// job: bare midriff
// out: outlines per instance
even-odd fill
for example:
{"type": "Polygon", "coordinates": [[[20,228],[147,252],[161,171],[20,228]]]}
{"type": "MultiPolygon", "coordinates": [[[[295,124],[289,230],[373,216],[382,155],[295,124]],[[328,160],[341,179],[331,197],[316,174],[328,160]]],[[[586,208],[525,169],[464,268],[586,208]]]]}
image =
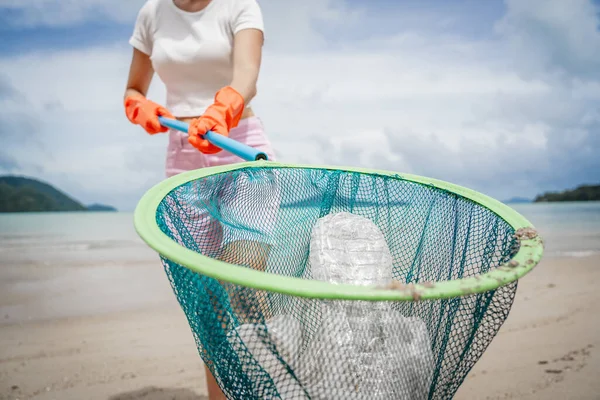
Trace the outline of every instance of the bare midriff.
{"type": "MultiPolygon", "coordinates": [[[[242,115],[242,119],[244,119],[255,116],[251,108],[246,108],[243,113],[242,115]]],[[[182,118],[177,118],[178,120],[189,123],[192,120],[199,117],[180,117],[182,118]]]]}

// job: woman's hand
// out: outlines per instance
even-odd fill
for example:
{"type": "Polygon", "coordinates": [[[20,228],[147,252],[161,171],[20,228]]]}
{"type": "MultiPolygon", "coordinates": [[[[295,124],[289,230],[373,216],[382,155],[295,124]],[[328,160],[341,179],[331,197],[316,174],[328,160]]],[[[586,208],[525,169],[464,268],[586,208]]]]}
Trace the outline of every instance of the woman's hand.
{"type": "Polygon", "coordinates": [[[135,95],[126,96],[124,103],[126,115],[131,123],[139,125],[150,135],[168,131],[167,127],[161,125],[158,116],[162,116],[173,119],[174,118],[168,110],[162,106],[147,99],[143,95],[135,95]]]}
{"type": "Polygon", "coordinates": [[[234,88],[227,86],[217,92],[214,102],[201,117],[195,119],[190,122],[188,130],[189,137],[188,138],[189,143],[203,153],[208,154],[220,153],[221,149],[213,145],[203,137],[209,130],[227,137],[232,128],[237,126],[244,110],[244,100],[241,94],[237,92],[234,88]]]}
{"type": "Polygon", "coordinates": [[[161,132],[165,132],[169,129],[160,124],[157,116],[163,116],[169,118],[174,118],[170,112],[165,108],[149,100],[145,97],[154,73],[149,56],[134,48],[124,100],[125,113],[129,121],[134,124],[139,125],[150,134],[155,134],[161,132]]]}

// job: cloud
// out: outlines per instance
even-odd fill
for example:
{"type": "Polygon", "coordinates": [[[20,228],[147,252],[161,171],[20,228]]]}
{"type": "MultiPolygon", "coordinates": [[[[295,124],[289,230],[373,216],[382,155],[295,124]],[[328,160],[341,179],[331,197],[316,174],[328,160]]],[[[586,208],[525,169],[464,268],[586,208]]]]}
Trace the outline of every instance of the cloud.
{"type": "MultiPolygon", "coordinates": [[[[26,162],[23,157],[19,157],[19,152],[24,148],[28,147],[36,151],[42,150],[41,149],[37,140],[38,135],[34,127],[34,123],[35,117],[31,117],[26,111],[31,106],[25,95],[14,87],[5,76],[0,75],[0,111],[0,141],[2,145],[0,148],[0,169],[8,171],[16,171],[25,166],[26,162]]],[[[34,169],[39,172],[42,168],[38,166],[34,169]]]]}
{"type": "MultiPolygon", "coordinates": [[[[111,46],[80,51],[65,51],[49,55],[45,52],[0,60],[0,68],[10,79],[10,95],[4,96],[3,104],[6,112],[2,118],[3,154],[10,155],[11,163],[5,162],[3,173],[16,173],[38,176],[58,185],[85,203],[98,201],[117,205],[121,208],[131,208],[141,193],[164,176],[162,165],[155,156],[150,156],[141,168],[131,161],[165,150],[166,137],[150,137],[138,127],[132,126],[125,118],[121,104],[132,50],[125,45],[111,46]]],[[[164,95],[160,81],[154,80],[150,93],[157,101],[164,101],[164,95]]]]}
{"type": "Polygon", "coordinates": [[[48,26],[52,27],[73,25],[92,20],[106,19],[126,23],[135,17],[140,7],[144,4],[144,0],[129,0],[125,1],[113,0],[30,0],[26,1],[18,0],[0,0],[0,8],[9,18],[2,18],[8,27],[31,27],[48,26]]]}
{"type": "Polygon", "coordinates": [[[598,107],[600,94],[600,68],[589,68],[600,61],[597,44],[600,37],[597,18],[592,3],[580,2],[569,4],[554,1],[546,9],[543,3],[523,7],[523,2],[507,2],[508,13],[499,21],[496,36],[480,40],[453,34],[435,35],[430,32],[401,32],[385,37],[354,42],[344,50],[311,55],[310,60],[299,60],[295,57],[281,58],[266,74],[279,76],[267,82],[284,82],[284,74],[295,68],[304,72],[292,85],[269,86],[263,90],[259,103],[269,122],[279,119],[288,121],[288,127],[275,133],[314,141],[312,146],[304,144],[301,152],[295,151],[301,139],[281,144],[285,155],[296,161],[307,161],[307,154],[317,154],[323,163],[362,165],[427,175],[460,183],[502,198],[517,195],[533,196],[543,190],[570,187],[583,182],[598,182],[600,178],[598,107]],[[569,40],[581,42],[576,46],[569,46],[569,40]],[[567,37],[559,42],[554,37],[567,37]]]}
{"type": "Polygon", "coordinates": [[[529,1],[507,0],[509,10],[496,27],[497,32],[503,36],[509,45],[509,56],[519,57],[514,66],[528,75],[535,75],[540,73],[564,75],[568,77],[573,75],[597,80],[600,75],[600,42],[598,8],[591,0],[572,0],[567,2],[560,0],[533,0],[529,1]]]}
{"type": "MultiPolygon", "coordinates": [[[[456,28],[464,19],[478,20],[478,16],[455,9],[451,12],[398,5],[384,9],[337,0],[296,2],[292,8],[287,2],[262,0],[262,6],[268,31],[258,96],[253,102],[255,111],[262,118],[281,162],[362,166],[425,175],[458,183],[500,198],[518,195],[533,196],[540,192],[600,180],[600,110],[600,79],[597,66],[598,20],[590,17],[590,2],[537,2],[537,8],[508,0],[505,15],[497,15],[497,29],[478,36],[456,28]],[[365,21],[375,21],[379,15],[381,24],[371,30],[365,21]],[[429,23],[418,25],[419,16],[426,16],[429,23]]],[[[107,44],[83,50],[49,51],[0,58],[0,67],[6,78],[0,81],[0,102],[13,108],[4,123],[12,127],[10,160],[0,164],[0,171],[16,170],[45,178],[87,203],[101,201],[131,210],[144,191],[164,177],[165,135],[149,136],[126,120],[121,106],[131,53],[127,43],[107,44]],[[25,145],[23,138],[35,138],[38,149],[25,145]],[[16,138],[17,126],[27,126],[26,133],[16,138]]],[[[104,15],[112,15],[111,1],[81,1],[63,16],[50,22],[36,16],[37,9],[58,13],[65,6],[58,2],[15,2],[30,23],[74,23],[89,18],[91,10],[103,8],[104,15]]],[[[149,94],[155,101],[164,102],[164,85],[155,77],[149,94]]],[[[138,9],[132,5],[122,18],[132,24],[138,9]]],[[[491,10],[485,17],[493,21],[491,10]]]]}

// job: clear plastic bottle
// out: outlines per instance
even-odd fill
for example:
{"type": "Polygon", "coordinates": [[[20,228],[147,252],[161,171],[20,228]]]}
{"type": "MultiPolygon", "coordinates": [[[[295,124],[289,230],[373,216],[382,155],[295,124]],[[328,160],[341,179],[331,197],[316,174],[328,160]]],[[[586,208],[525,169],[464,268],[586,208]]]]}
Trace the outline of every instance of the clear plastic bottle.
{"type": "MultiPolygon", "coordinates": [[[[297,368],[301,382],[307,389],[312,399],[342,398],[353,399],[416,399],[427,398],[430,380],[434,365],[428,333],[424,322],[417,318],[407,318],[391,308],[387,302],[343,301],[320,301],[321,313],[321,324],[299,360],[297,368]]],[[[366,218],[346,212],[328,215],[318,220],[311,237],[310,260],[312,278],[336,284],[385,285],[392,282],[392,257],[383,234],[373,222],[366,218]]]]}

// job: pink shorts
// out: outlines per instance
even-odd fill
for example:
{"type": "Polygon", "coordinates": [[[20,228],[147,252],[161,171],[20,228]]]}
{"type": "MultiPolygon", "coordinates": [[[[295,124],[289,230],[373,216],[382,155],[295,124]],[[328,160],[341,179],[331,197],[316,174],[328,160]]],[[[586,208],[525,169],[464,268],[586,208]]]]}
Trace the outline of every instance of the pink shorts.
{"type": "MultiPolygon", "coordinates": [[[[200,252],[206,255],[214,254],[225,244],[239,240],[249,240],[273,245],[277,217],[279,213],[280,195],[277,173],[266,170],[245,170],[231,174],[232,178],[224,181],[217,201],[210,204],[198,204],[193,193],[203,185],[192,184],[187,190],[191,191],[189,195],[181,193],[178,205],[172,204],[178,211],[178,219],[184,223],[186,234],[191,234],[200,252]]],[[[244,160],[224,150],[216,154],[210,155],[203,154],[187,142],[187,133],[170,129],[166,168],[167,178],[191,170],[221,165],[238,163],[244,160]]],[[[274,153],[259,118],[251,117],[241,120],[238,126],[230,131],[229,137],[265,152],[270,160],[274,160],[274,153]]]]}
{"type": "MultiPolygon", "coordinates": [[[[224,150],[216,154],[206,155],[201,153],[188,142],[187,137],[187,133],[171,129],[168,133],[169,135],[169,142],[167,151],[166,170],[167,178],[180,173],[201,168],[236,163],[246,161],[230,153],[224,150]]],[[[236,128],[233,128],[229,133],[229,137],[266,153],[270,161],[274,161],[275,157],[271,144],[266,135],[261,120],[257,117],[250,117],[241,120],[236,128]]]]}

